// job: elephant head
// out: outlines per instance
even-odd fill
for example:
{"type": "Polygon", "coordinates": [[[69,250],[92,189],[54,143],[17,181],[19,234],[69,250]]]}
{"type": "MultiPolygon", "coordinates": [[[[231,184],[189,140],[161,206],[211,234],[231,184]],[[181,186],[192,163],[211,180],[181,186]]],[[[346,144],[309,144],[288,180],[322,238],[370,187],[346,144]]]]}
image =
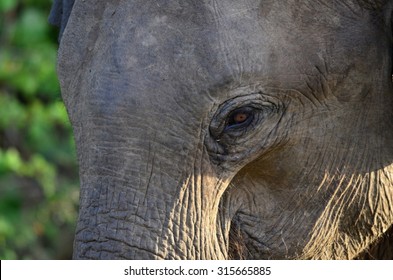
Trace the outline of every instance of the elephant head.
{"type": "Polygon", "coordinates": [[[143,0],[121,1],[64,0],[57,3],[51,17],[63,30],[59,48],[58,71],[63,98],[73,126],[80,168],[80,211],[74,245],[74,259],[221,259],[236,258],[259,259],[349,259],[363,257],[373,245],[378,259],[392,255],[392,247],[378,247],[378,241],[390,242],[386,236],[393,222],[393,132],[392,41],[391,20],[393,0],[326,0],[250,1],[226,0],[182,1],[178,0],[150,1],[143,0]]]}

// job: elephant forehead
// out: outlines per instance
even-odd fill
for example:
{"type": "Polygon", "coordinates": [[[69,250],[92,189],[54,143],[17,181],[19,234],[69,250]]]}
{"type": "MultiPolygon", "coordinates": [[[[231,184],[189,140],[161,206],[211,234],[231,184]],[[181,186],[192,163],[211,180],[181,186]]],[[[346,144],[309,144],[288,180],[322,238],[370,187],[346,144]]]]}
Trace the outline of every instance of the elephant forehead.
{"type": "MultiPolygon", "coordinates": [[[[207,91],[227,83],[249,84],[262,81],[269,86],[291,88],[293,82],[298,83],[300,75],[309,75],[315,65],[327,63],[328,50],[343,50],[344,43],[353,42],[358,43],[348,23],[354,24],[355,20],[347,20],[352,16],[345,16],[347,10],[338,12],[340,5],[324,5],[307,0],[284,3],[270,0],[258,1],[147,1],[138,0],[113,2],[97,5],[85,5],[84,10],[74,14],[74,21],[85,13],[96,15],[94,20],[79,19],[78,26],[90,25],[89,29],[77,29],[64,35],[70,38],[73,33],[82,43],[72,43],[75,49],[81,48],[86,49],[87,56],[78,57],[68,49],[67,59],[73,56],[73,64],[62,59],[63,65],[67,65],[70,75],[63,75],[68,79],[78,67],[83,78],[79,80],[91,94],[105,95],[103,105],[107,109],[117,102],[145,100],[147,96],[160,99],[187,98],[198,95],[205,97],[207,91]],[[341,41],[336,41],[338,32],[345,34],[341,41]],[[124,94],[132,91],[140,94],[124,94]],[[80,34],[81,30],[88,34],[80,34]],[[347,29],[342,28],[345,23],[347,29]]],[[[75,10],[84,5],[83,1],[77,3],[75,10]]],[[[346,52],[346,61],[351,60],[346,52]]],[[[69,29],[73,29],[72,20],[69,29]]]]}
{"type": "Polygon", "coordinates": [[[108,5],[95,29],[91,31],[98,34],[96,40],[88,45],[92,54],[85,69],[93,69],[89,72],[84,70],[86,77],[81,83],[87,83],[88,93],[94,101],[94,108],[102,108],[105,114],[118,110],[118,105],[127,104],[137,109],[145,110],[151,104],[158,111],[156,100],[171,100],[175,103],[186,104],[182,98],[186,98],[198,107],[203,107],[203,99],[190,100],[201,94],[205,97],[206,91],[233,78],[239,72],[245,72],[232,57],[239,57],[239,62],[251,66],[251,62],[244,62],[252,57],[254,61],[262,56],[249,53],[253,49],[257,52],[264,52],[263,47],[255,44],[262,41],[262,33],[250,24],[251,19],[257,16],[258,6],[251,9],[240,8],[236,1],[228,1],[234,3],[232,14],[224,10],[225,16],[219,16],[218,7],[212,4],[189,1],[125,1],[114,8],[108,5]],[[223,29],[222,22],[228,18],[238,18],[246,14],[251,14],[246,20],[238,22],[236,27],[223,29]],[[240,46],[240,42],[244,41],[244,37],[249,37],[254,46],[240,46]]]}
{"type": "Polygon", "coordinates": [[[199,87],[204,86],[208,88],[219,81],[242,79],[245,73],[253,73],[262,77],[277,77],[289,73],[295,74],[307,72],[307,67],[313,67],[327,49],[337,47],[350,37],[353,42],[357,41],[351,27],[356,20],[349,21],[353,14],[345,16],[346,12],[351,13],[349,8],[341,9],[332,4],[327,7],[317,3],[310,5],[310,1],[291,1],[284,5],[275,1],[234,1],[125,1],[109,14],[105,14],[100,21],[99,37],[95,43],[94,69],[101,69],[107,72],[116,72],[123,73],[125,78],[138,79],[139,83],[145,81],[155,86],[169,80],[172,86],[178,83],[199,87]],[[347,35],[335,41],[339,29],[347,35]]]}
{"type": "MultiPolygon", "coordinates": [[[[241,64],[248,65],[262,65],[262,56],[266,51],[266,37],[259,26],[255,24],[258,15],[259,7],[247,8],[235,1],[222,1],[232,3],[233,7],[228,11],[229,7],[218,7],[212,3],[198,3],[191,1],[165,1],[158,3],[151,1],[127,1],[122,8],[117,10],[118,15],[113,19],[104,19],[107,23],[102,23],[100,33],[102,45],[95,49],[102,54],[96,56],[94,68],[106,71],[122,73],[125,78],[129,77],[133,80],[138,77],[138,83],[164,86],[166,80],[172,87],[178,83],[185,84],[189,86],[199,86],[222,81],[224,77],[233,75],[244,70],[239,69],[241,64]],[[101,46],[106,43],[106,47],[101,46]]],[[[173,88],[168,91],[173,92],[173,88]]]]}

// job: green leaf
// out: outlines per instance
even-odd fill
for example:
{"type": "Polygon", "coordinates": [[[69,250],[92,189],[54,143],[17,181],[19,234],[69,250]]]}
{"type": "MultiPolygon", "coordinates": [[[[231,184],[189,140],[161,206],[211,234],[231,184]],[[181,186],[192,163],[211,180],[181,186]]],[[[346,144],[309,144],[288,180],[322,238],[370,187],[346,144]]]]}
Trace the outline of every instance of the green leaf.
{"type": "Polygon", "coordinates": [[[13,39],[13,43],[18,46],[29,46],[33,48],[38,44],[38,45],[46,39],[46,35],[49,30],[49,26],[47,22],[47,15],[40,11],[34,8],[29,8],[24,10],[19,21],[17,22],[13,39]]]}
{"type": "Polygon", "coordinates": [[[15,0],[1,0],[0,3],[0,12],[7,12],[15,8],[17,3],[17,1],[15,0]]]}
{"type": "Polygon", "coordinates": [[[72,247],[72,243],[62,246],[56,246],[72,239],[76,219],[79,194],[75,149],[71,128],[65,108],[62,103],[56,73],[57,37],[56,30],[46,23],[52,0],[0,0],[0,103],[2,107],[0,111],[0,259],[51,259],[65,256],[59,250],[72,247]]]}
{"type": "Polygon", "coordinates": [[[26,121],[27,115],[25,109],[16,98],[8,95],[0,91],[0,104],[4,104],[6,110],[0,110],[0,130],[9,128],[9,124],[12,124],[13,128],[17,129],[22,127],[22,126],[26,121]]]}
{"type": "Polygon", "coordinates": [[[0,171],[3,170],[9,170],[16,173],[20,172],[22,168],[23,164],[22,160],[21,160],[19,152],[15,149],[14,148],[10,148],[4,152],[0,152],[0,171]]]}

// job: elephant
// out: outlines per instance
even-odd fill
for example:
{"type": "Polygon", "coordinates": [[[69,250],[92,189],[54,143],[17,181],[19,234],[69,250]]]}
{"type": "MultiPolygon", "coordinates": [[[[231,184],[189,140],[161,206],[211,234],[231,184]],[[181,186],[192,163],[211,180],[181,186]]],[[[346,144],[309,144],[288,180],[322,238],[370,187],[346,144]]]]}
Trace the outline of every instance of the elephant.
{"type": "Polygon", "coordinates": [[[174,260],[279,259],[393,259],[393,173],[392,0],[200,0],[124,1],[56,0],[49,20],[60,28],[57,68],[62,95],[73,129],[78,158],[80,179],[80,206],[74,242],[73,259],[170,259],[174,260]]]}

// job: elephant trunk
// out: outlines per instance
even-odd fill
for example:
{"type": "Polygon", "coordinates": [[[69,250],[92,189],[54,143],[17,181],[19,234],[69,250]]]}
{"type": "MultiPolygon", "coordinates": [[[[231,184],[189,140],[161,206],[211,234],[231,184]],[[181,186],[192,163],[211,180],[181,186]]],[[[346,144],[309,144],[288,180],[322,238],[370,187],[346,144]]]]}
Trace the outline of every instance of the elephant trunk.
{"type": "Polygon", "coordinates": [[[133,192],[122,186],[118,180],[111,178],[107,178],[98,176],[92,180],[89,180],[81,185],[80,214],[75,238],[74,249],[74,259],[156,259],[162,257],[157,247],[157,240],[160,236],[159,233],[159,227],[164,227],[159,223],[162,218],[162,210],[152,203],[152,206],[147,200],[143,201],[142,194],[137,192],[133,192]],[[137,201],[141,205],[133,206],[137,201]]]}
{"type": "Polygon", "coordinates": [[[116,180],[97,176],[94,183],[82,186],[80,214],[74,247],[74,258],[79,259],[223,259],[227,257],[223,239],[218,240],[221,232],[216,220],[218,209],[217,205],[210,205],[209,209],[203,209],[198,204],[206,205],[208,202],[200,196],[196,198],[193,194],[194,189],[190,184],[183,187],[190,190],[180,190],[179,196],[175,199],[151,186],[149,186],[145,194],[139,190],[131,191],[126,187],[121,186],[116,180]]]}
{"type": "MultiPolygon", "coordinates": [[[[160,136],[149,137],[145,135],[139,139],[155,139],[143,141],[134,139],[132,144],[120,141],[113,143],[101,143],[104,135],[89,135],[88,141],[81,141],[84,146],[80,157],[81,183],[80,212],[74,246],[74,259],[227,259],[226,238],[221,228],[218,217],[220,197],[225,189],[226,183],[216,178],[211,170],[206,170],[208,164],[203,162],[203,149],[199,152],[193,152],[181,139],[171,141],[182,141],[174,145],[168,145],[162,142],[171,138],[164,133],[160,136]],[[168,146],[176,146],[170,150],[168,146]]],[[[111,137],[118,140],[120,139],[112,132],[111,137]]],[[[103,129],[93,132],[103,134],[103,129]]]]}

